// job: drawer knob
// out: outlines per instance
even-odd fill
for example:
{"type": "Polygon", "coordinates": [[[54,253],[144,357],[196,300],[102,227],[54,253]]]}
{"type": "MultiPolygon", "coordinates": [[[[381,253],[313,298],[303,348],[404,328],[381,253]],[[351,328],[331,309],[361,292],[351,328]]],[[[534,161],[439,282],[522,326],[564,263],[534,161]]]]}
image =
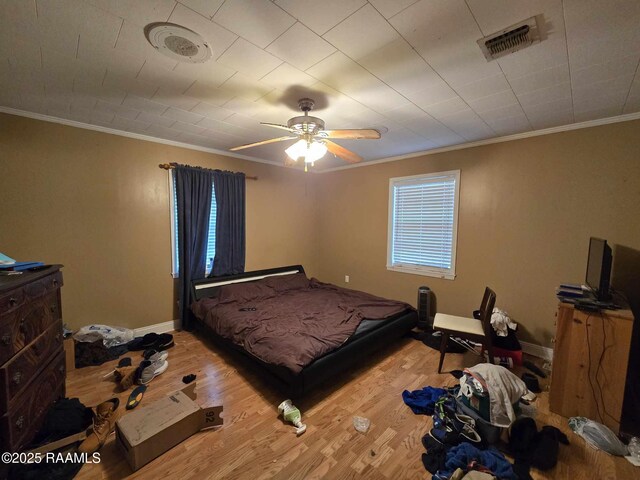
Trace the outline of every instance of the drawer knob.
{"type": "Polygon", "coordinates": [[[14,384],[18,385],[21,383],[22,377],[22,373],[19,371],[18,371],[13,375],[12,379],[14,384]]]}
{"type": "Polygon", "coordinates": [[[65,369],[64,365],[61,365],[59,368],[59,372],[62,373],[64,373],[65,369]]]}
{"type": "Polygon", "coordinates": [[[11,337],[9,334],[5,334],[2,338],[2,343],[6,345],[9,345],[11,342],[11,337]]]}
{"type": "Polygon", "coordinates": [[[17,303],[17,299],[14,297],[10,297],[9,302],[9,307],[12,307],[16,305],[17,303]]]}
{"type": "Polygon", "coordinates": [[[59,282],[58,281],[57,279],[54,279],[52,283],[54,287],[58,287],[59,282]]]}
{"type": "Polygon", "coordinates": [[[57,309],[57,305],[56,304],[52,304],[50,307],[50,311],[51,313],[55,313],[57,309]]]}
{"type": "Polygon", "coordinates": [[[16,421],[16,423],[15,424],[18,429],[18,430],[22,430],[22,429],[24,426],[24,416],[20,416],[16,421]]]}

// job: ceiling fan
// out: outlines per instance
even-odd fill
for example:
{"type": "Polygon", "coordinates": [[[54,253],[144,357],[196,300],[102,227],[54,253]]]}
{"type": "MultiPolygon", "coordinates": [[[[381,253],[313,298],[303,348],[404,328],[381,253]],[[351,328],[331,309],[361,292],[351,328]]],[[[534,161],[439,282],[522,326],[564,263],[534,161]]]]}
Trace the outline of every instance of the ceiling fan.
{"type": "Polygon", "coordinates": [[[301,157],[304,161],[306,172],[308,163],[312,165],[329,151],[341,159],[350,163],[356,163],[362,161],[362,157],[355,153],[327,139],[381,139],[380,131],[373,129],[357,129],[325,130],[325,124],[322,119],[308,115],[314,106],[314,100],[307,98],[303,98],[298,101],[299,108],[305,114],[288,119],[287,125],[260,122],[264,125],[288,131],[290,135],[239,146],[229,149],[233,151],[287,140],[300,139],[285,150],[288,158],[285,164],[292,165],[301,157]]]}

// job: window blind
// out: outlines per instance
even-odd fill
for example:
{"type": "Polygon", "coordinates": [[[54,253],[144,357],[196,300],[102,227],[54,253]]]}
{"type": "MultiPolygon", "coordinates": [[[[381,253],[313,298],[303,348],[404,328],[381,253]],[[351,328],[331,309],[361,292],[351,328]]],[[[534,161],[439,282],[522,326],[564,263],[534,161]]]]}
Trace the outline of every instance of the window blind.
{"type": "Polygon", "coordinates": [[[443,175],[400,181],[393,184],[393,205],[391,266],[422,266],[450,271],[453,266],[456,188],[456,175],[443,175]]]}
{"type": "Polygon", "coordinates": [[[215,257],[216,237],[216,224],[217,206],[215,194],[215,188],[212,184],[212,191],[211,206],[209,220],[208,236],[206,256],[205,271],[206,275],[210,274],[213,266],[213,261],[215,257]]]}

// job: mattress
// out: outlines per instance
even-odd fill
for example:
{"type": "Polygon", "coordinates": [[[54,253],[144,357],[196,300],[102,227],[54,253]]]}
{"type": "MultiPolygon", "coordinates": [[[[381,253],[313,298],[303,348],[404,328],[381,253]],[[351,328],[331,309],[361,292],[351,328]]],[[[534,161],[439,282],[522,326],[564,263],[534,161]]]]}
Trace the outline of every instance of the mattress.
{"type": "Polygon", "coordinates": [[[312,362],[344,344],[352,337],[377,328],[376,321],[383,321],[412,307],[405,303],[335,286],[307,278],[303,273],[263,279],[236,285],[223,285],[216,297],[197,301],[192,306],[192,311],[215,332],[267,363],[286,367],[296,374],[312,362]]]}
{"type": "MultiPolygon", "coordinates": [[[[245,273],[213,279],[195,280],[192,285],[196,301],[190,306],[197,320],[195,324],[200,331],[207,334],[215,343],[227,350],[236,352],[237,359],[250,366],[251,370],[262,373],[258,378],[271,379],[273,383],[294,398],[305,393],[315,386],[350,368],[354,364],[367,358],[375,351],[392,345],[395,339],[400,337],[417,324],[417,313],[410,305],[366,294],[307,279],[301,266],[291,266],[245,273]],[[268,277],[287,276],[276,281],[287,296],[286,290],[307,287],[307,282],[331,290],[340,299],[354,296],[361,301],[354,308],[342,306],[336,310],[336,305],[331,306],[320,321],[304,322],[306,316],[304,312],[311,308],[305,301],[293,310],[299,318],[285,319],[286,330],[275,336],[281,339],[304,333],[317,334],[317,328],[328,315],[330,323],[346,323],[338,329],[339,336],[333,335],[330,348],[318,350],[315,356],[308,361],[296,364],[292,369],[290,363],[273,361],[258,354],[237,338],[235,330],[253,332],[270,323],[262,323],[261,318],[281,324],[279,315],[262,308],[267,306],[254,296],[270,299],[265,303],[280,304],[265,287],[272,288],[274,283],[268,277]],[[220,294],[226,285],[239,284],[230,289],[234,303],[239,297],[243,304],[232,304],[225,307],[232,319],[218,318],[215,307],[222,299],[229,299],[230,292],[220,294]],[[262,315],[257,322],[250,322],[241,327],[237,325],[238,312],[247,309],[252,310],[245,315],[262,315]],[[384,314],[369,318],[366,314],[376,311],[370,308],[372,300],[383,305],[384,314]],[[302,322],[302,330],[296,322],[302,322]]],[[[279,313],[287,318],[292,309],[279,313]]],[[[285,350],[292,345],[285,341],[285,350]]]]}

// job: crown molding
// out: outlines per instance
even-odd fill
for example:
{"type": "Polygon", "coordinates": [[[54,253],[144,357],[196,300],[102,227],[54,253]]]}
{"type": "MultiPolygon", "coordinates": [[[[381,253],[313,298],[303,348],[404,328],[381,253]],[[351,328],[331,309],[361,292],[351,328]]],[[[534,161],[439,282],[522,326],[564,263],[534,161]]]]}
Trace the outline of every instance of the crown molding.
{"type": "MultiPolygon", "coordinates": [[[[320,174],[368,166],[452,151],[512,141],[592,127],[640,119],[640,111],[634,113],[570,124],[477,141],[464,143],[428,150],[337,167],[321,170],[310,170],[310,173],[320,174]]],[[[0,105],[0,113],[4,113],[70,126],[146,141],[236,158],[283,168],[291,168],[282,164],[246,155],[164,139],[147,135],[124,131],[102,126],[16,109],[0,105]]]]}
{"type": "Polygon", "coordinates": [[[168,145],[176,147],[199,151],[266,164],[279,167],[286,168],[284,165],[255,157],[239,154],[232,152],[199,146],[171,140],[130,132],[115,129],[103,126],[90,124],[73,120],[60,118],[38,113],[25,111],[4,106],[0,106],[0,113],[4,113],[19,116],[85,129],[146,141],[168,145]]]}
{"type": "Polygon", "coordinates": [[[526,132],[505,136],[458,144],[419,152],[390,157],[337,167],[335,167],[320,171],[319,173],[325,173],[363,167],[378,164],[413,158],[469,148],[524,139],[534,137],[553,134],[568,131],[640,119],[640,112],[634,112],[634,113],[570,124],[526,132]]]}

